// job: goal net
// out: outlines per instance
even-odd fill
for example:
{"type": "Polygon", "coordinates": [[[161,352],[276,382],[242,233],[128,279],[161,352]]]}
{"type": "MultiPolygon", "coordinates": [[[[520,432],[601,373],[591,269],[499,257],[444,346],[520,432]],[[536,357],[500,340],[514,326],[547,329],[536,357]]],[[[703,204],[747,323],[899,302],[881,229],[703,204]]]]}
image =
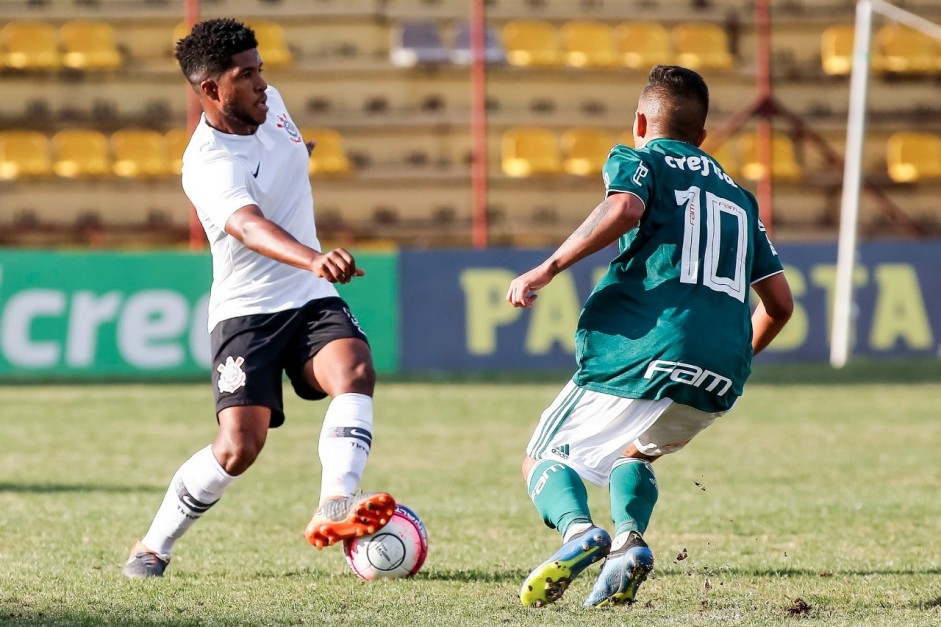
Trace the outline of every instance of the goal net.
{"type": "Polygon", "coordinates": [[[941,26],[910,12],[882,0],[858,0],[857,4],[849,99],[849,107],[838,247],[836,284],[831,336],[830,363],[835,368],[841,368],[848,362],[853,334],[853,272],[856,260],[860,194],[862,179],[862,161],[869,69],[872,46],[872,23],[876,15],[923,32],[941,41],[941,26]]]}

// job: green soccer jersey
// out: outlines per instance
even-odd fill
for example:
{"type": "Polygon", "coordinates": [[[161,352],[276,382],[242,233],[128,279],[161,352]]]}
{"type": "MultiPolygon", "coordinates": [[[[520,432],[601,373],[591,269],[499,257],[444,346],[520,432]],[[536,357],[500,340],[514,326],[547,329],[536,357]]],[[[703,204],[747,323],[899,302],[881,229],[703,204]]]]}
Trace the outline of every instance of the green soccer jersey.
{"type": "Polygon", "coordinates": [[[782,271],[782,265],[760,221],[755,197],[732,181],[715,160],[689,143],[656,138],[637,151],[619,144],[612,150],[602,171],[607,193],[631,193],[646,205],[638,226],[620,238],[620,252],[584,305],[576,332],[577,372],[573,381],[587,389],[628,398],[655,399],[665,398],[709,412],[728,410],[740,395],[752,367],[749,285],[782,271]]]}

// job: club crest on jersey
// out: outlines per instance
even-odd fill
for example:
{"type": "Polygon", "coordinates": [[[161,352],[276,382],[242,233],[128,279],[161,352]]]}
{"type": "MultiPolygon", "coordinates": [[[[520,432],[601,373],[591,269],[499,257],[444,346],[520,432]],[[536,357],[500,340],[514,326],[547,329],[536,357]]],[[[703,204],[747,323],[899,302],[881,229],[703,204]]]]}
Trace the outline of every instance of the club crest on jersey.
{"type": "Polygon", "coordinates": [[[287,133],[291,140],[296,143],[301,143],[302,139],[298,129],[286,114],[278,114],[276,118],[280,121],[277,123],[278,128],[283,128],[287,133]]]}
{"type": "Polygon", "coordinates": [[[216,369],[220,374],[218,381],[218,386],[220,393],[232,393],[246,385],[246,373],[240,368],[244,362],[244,358],[240,356],[234,359],[228,355],[224,364],[219,364],[216,369]]]}

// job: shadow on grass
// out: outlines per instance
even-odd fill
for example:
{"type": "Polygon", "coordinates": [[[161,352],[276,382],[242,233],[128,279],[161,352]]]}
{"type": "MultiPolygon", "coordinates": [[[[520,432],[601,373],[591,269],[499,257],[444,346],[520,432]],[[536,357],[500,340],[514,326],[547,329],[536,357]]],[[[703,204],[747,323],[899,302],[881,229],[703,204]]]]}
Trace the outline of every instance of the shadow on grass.
{"type": "Polygon", "coordinates": [[[111,485],[83,484],[39,483],[0,483],[0,493],[29,493],[33,494],[94,492],[109,493],[156,492],[165,491],[166,487],[139,485],[133,486],[111,485]]]}
{"type": "MultiPolygon", "coordinates": [[[[74,613],[67,611],[60,614],[41,611],[36,612],[20,611],[4,612],[0,607],[0,624],[22,625],[27,624],[43,625],[45,627],[63,626],[74,627],[86,626],[91,627],[99,627],[102,623],[102,615],[74,613]]],[[[204,621],[180,619],[169,619],[161,618],[153,620],[144,620],[122,619],[117,623],[123,627],[154,627],[158,626],[175,627],[195,627],[206,624],[204,621]]]]}

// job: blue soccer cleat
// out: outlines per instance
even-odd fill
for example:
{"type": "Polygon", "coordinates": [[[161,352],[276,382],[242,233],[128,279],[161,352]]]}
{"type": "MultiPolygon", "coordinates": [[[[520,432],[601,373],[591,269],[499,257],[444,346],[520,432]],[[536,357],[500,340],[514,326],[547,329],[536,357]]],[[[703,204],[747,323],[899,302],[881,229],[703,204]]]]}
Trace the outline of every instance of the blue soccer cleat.
{"type": "Polygon", "coordinates": [[[591,527],[567,542],[545,562],[532,571],[522,584],[520,594],[522,605],[540,607],[554,602],[560,598],[575,577],[590,565],[600,560],[609,552],[612,537],[604,530],[596,527],[591,527]]]}
{"type": "Polygon", "coordinates": [[[638,532],[631,531],[624,545],[608,555],[597,580],[591,592],[584,603],[585,607],[626,604],[633,604],[639,586],[644,582],[654,566],[654,557],[651,550],[638,532]]]}

